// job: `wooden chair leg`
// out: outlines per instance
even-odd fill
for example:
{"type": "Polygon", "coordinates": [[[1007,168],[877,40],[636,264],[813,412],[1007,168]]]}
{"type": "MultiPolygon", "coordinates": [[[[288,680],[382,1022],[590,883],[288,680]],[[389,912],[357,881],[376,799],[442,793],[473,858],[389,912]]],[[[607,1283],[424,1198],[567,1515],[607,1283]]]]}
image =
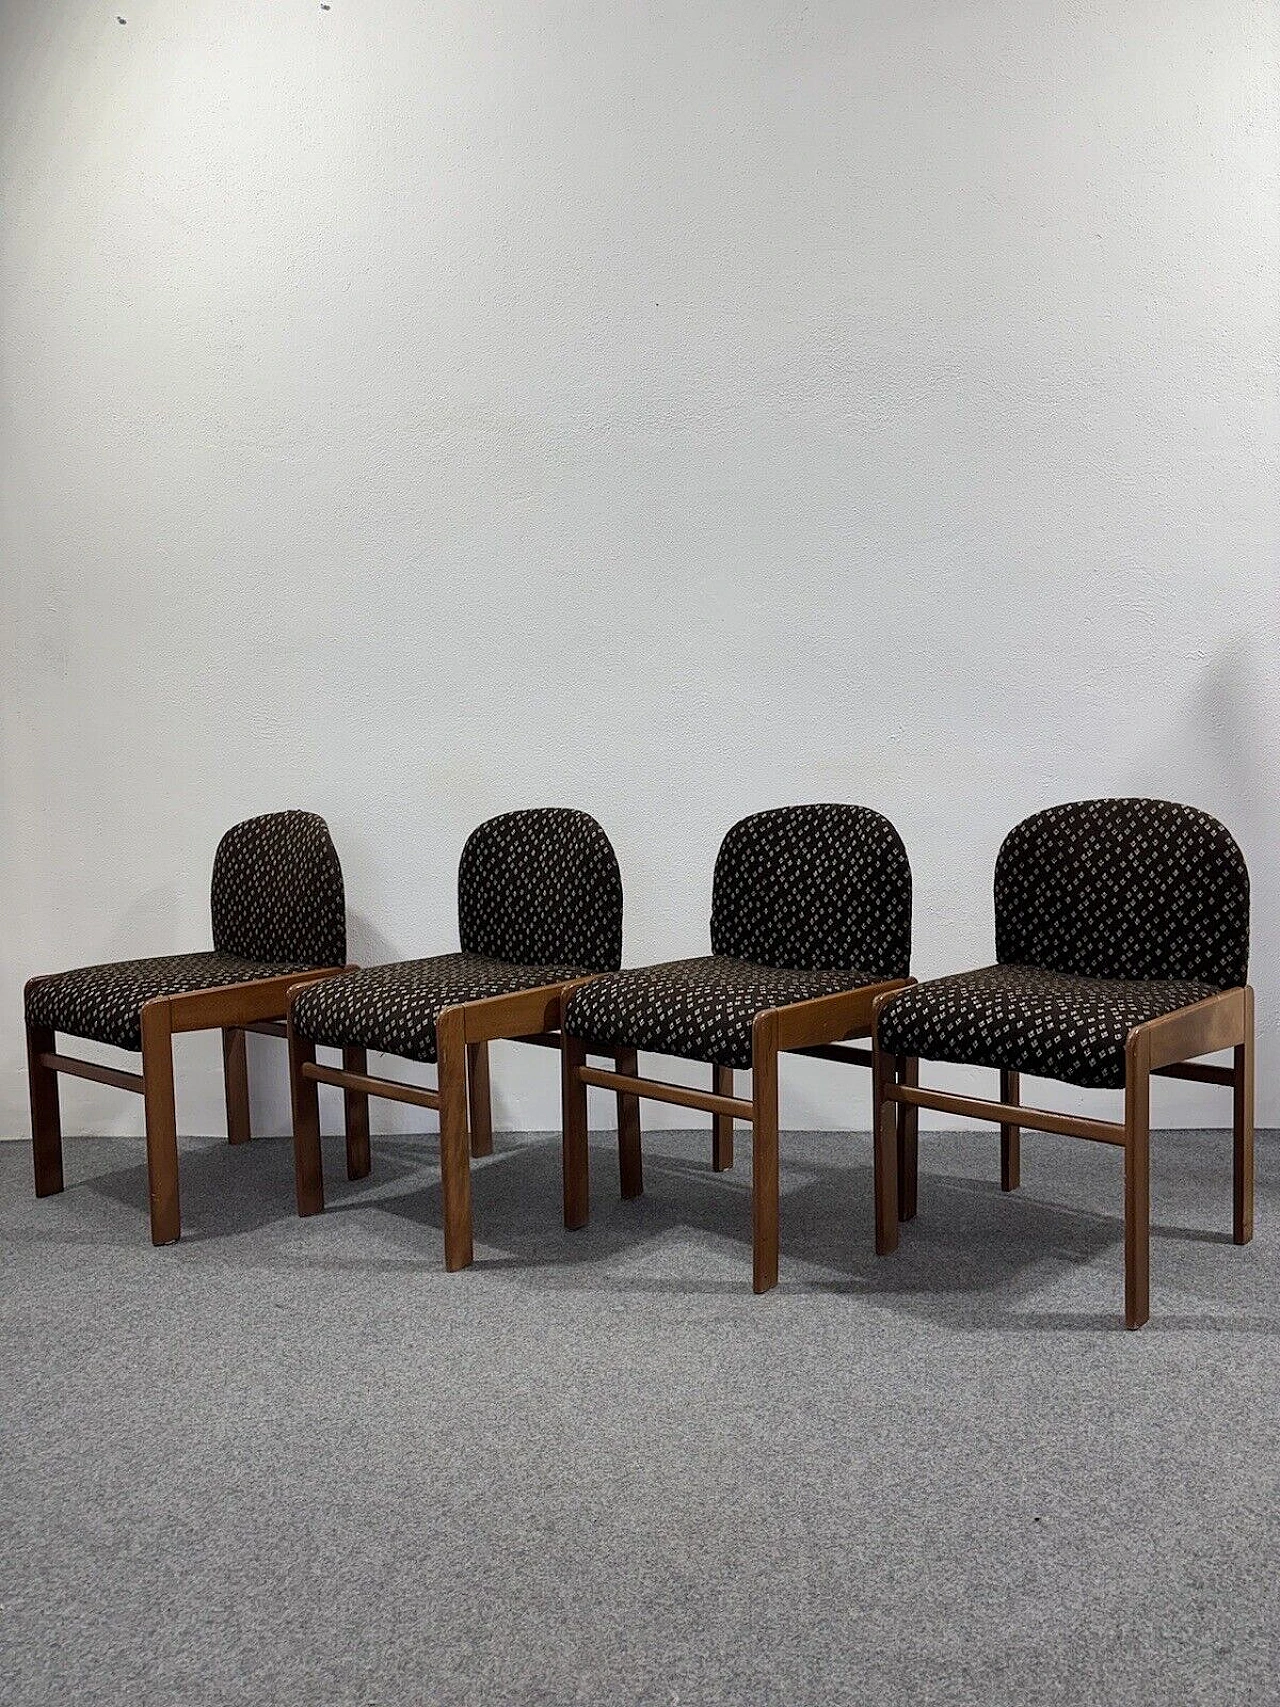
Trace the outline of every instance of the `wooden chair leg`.
{"type": "Polygon", "coordinates": [[[304,1076],[303,1066],[316,1060],[316,1046],[298,1036],[290,1018],[288,1036],[297,1212],[301,1217],[321,1213],[325,1205],[318,1090],[316,1081],[304,1076]]]}
{"type": "Polygon", "coordinates": [[[222,1029],[222,1040],[228,1142],[234,1145],[248,1142],[251,1137],[251,1119],[247,1062],[247,1034],[242,1028],[228,1027],[222,1029]]]}
{"type": "MultiPolygon", "coordinates": [[[[621,1195],[623,1199],[635,1199],[643,1194],[643,1171],[639,1106],[639,1098],[619,1091],[617,1099],[618,1139],[621,1195]]],[[[617,1072],[633,1077],[638,1074],[638,1055],[636,1049],[618,1051],[615,1055],[615,1064],[617,1072]]]]}
{"type": "Polygon", "coordinates": [[[752,1216],[753,1234],[753,1291],[758,1295],[777,1285],[779,1261],[778,1057],[776,1019],[768,1012],[758,1015],[753,1026],[752,1216]]]}
{"type": "MultiPolygon", "coordinates": [[[[367,1177],[371,1170],[370,1127],[369,1097],[367,1093],[343,1087],[347,1176],[350,1181],[367,1177]]],[[[343,1070],[349,1074],[367,1075],[367,1051],[362,1047],[349,1046],[342,1050],[343,1070]]]]}
{"type": "Polygon", "coordinates": [[[467,1065],[471,1155],[475,1158],[491,1156],[493,1151],[492,1116],[488,1043],[483,1041],[467,1044],[467,1065]]]}
{"type": "Polygon", "coordinates": [[[1254,1212],[1254,995],[1251,987],[1245,990],[1245,1028],[1243,1042],[1233,1050],[1233,1239],[1236,1244],[1246,1244],[1252,1239],[1254,1212]]]}
{"type": "MultiPolygon", "coordinates": [[[[919,1109],[907,1104],[897,1104],[897,1215],[899,1221],[910,1221],[916,1217],[918,1197],[918,1151],[919,1109]]],[[[919,1060],[913,1057],[895,1057],[894,1068],[898,1082],[915,1087],[919,1082],[919,1060]]]]}
{"type": "Polygon", "coordinates": [[[152,1245],[161,1246],[178,1241],[181,1232],[176,1121],[170,1004],[165,998],[144,1003],[141,1014],[142,1056],[151,1231],[152,1245]]]}
{"type": "Polygon", "coordinates": [[[1149,1151],[1150,1045],[1140,1030],[1131,1035],[1126,1054],[1124,1179],[1125,1183],[1125,1319],[1127,1328],[1136,1329],[1149,1320],[1150,1218],[1150,1156],[1149,1151]]]}
{"type": "Polygon", "coordinates": [[[443,1010],[437,1025],[441,1175],[446,1269],[453,1273],[468,1266],[474,1261],[467,1109],[467,1062],[464,1014],[459,1008],[443,1010]]]}
{"type": "MultiPolygon", "coordinates": [[[[1020,1129],[1017,1125],[1001,1124],[1001,1189],[1005,1192],[1016,1191],[1020,1185],[1020,1129]]],[[[1000,1074],[1000,1101],[1015,1105],[1020,1102],[1020,1074],[1015,1071],[1001,1069],[1000,1074]]]]}
{"type": "MultiPolygon", "coordinates": [[[[712,1163],[714,1171],[720,1172],[732,1169],[734,1162],[734,1124],[731,1116],[718,1114],[712,1116],[712,1163]]],[[[732,1097],[734,1093],[734,1071],[729,1067],[714,1065],[713,1070],[713,1090],[716,1095],[732,1097]]]]}
{"type": "Polygon", "coordinates": [[[589,1180],[587,1088],[579,1076],[579,1069],[586,1063],[586,1050],[581,1039],[563,1032],[561,1049],[562,1095],[563,1210],[565,1228],[576,1229],[586,1225],[589,1212],[589,1180]]]}
{"type": "Polygon", "coordinates": [[[43,1054],[56,1052],[55,1032],[49,1027],[29,1027],[27,1031],[27,1051],[35,1189],[37,1198],[55,1194],[64,1190],[58,1075],[55,1070],[42,1065],[39,1058],[43,1054]]]}
{"type": "Polygon", "coordinates": [[[905,1219],[900,1164],[905,1158],[904,1130],[900,1117],[901,1106],[887,1099],[886,1093],[899,1061],[881,1048],[877,1038],[873,1037],[872,1056],[873,1166],[875,1211],[875,1247],[877,1255],[891,1254],[898,1245],[900,1219],[905,1219]]]}

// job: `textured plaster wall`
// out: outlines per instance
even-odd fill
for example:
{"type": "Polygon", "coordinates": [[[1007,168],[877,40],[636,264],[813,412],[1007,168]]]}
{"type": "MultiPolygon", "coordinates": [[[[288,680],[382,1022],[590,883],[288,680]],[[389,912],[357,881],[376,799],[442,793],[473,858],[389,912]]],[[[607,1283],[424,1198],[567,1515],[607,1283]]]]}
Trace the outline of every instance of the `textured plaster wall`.
{"type": "MultiPolygon", "coordinates": [[[[1280,704],[1277,11],[1262,1],[870,0],[440,4],[406,0],[114,0],[3,4],[3,708],[0,1131],[26,1132],[19,990],[32,970],[206,943],[208,864],[220,829],[245,814],[298,803],[328,816],[347,871],[355,955],[370,962],[453,947],[455,859],[472,824],[515,804],[570,801],[595,811],[616,841],[627,885],[627,954],[636,961],[702,951],[716,843],[739,814],[784,801],[839,798],[876,804],[898,823],[914,861],[921,976],[991,957],[991,865],[1004,830],[1036,807],[1093,793],[1148,792],[1202,804],[1234,828],[1254,869],[1261,1119],[1280,1125],[1280,704]]],[[[783,1077],[787,1124],[867,1126],[866,1077],[798,1062],[783,1077]]],[[[508,1046],[495,1060],[499,1124],[546,1129],[558,1119],[553,1062],[508,1046]]],[[[206,1038],[179,1045],[182,1128],[212,1132],[220,1120],[218,1049],[206,1038]]],[[[65,1086],[68,1131],[138,1130],[140,1104],[107,1089],[65,1086]]],[[[285,1128],[284,1064],[271,1041],[252,1041],[261,1124],[285,1128]]],[[[1155,1100],[1159,1121],[1221,1124],[1222,1102],[1171,1084],[1155,1100]]]]}

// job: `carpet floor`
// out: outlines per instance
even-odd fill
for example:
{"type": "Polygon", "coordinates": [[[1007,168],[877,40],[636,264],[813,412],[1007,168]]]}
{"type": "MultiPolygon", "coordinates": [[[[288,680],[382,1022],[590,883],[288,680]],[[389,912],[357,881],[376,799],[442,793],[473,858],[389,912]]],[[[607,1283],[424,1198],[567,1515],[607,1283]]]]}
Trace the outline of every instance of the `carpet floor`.
{"type": "Polygon", "coordinates": [[[1138,1334],[1123,1331],[1120,1157],[1099,1147],[1025,1134],[1022,1192],[1001,1196],[995,1132],[923,1137],[920,1212],[893,1258],[873,1257],[868,1140],[810,1133],[785,1136],[782,1285],[761,1299],[750,1294],[748,1138],[731,1175],[710,1173],[708,1133],[656,1133],[646,1140],[646,1196],[621,1204],[609,1143],[593,1144],[593,1221],[584,1233],[560,1229],[558,1148],[549,1137],[498,1137],[498,1154],[475,1168],[476,1266],[459,1276],[443,1273],[435,1140],[376,1140],[374,1177],[349,1185],[337,1141],[326,1141],[330,1211],[305,1223],[294,1217],[289,1145],[183,1141],[183,1243],[158,1252],[146,1240],[144,1148],[131,1140],[68,1141],[66,1193],[35,1202],[26,1145],[0,1145],[0,1229],[5,1249],[0,1411],[4,1445],[0,1589],[4,1703],[426,1707],[905,1704],[1274,1704],[1280,1696],[1280,1200],[1271,1138],[1259,1141],[1258,1237],[1247,1250],[1231,1246],[1229,1138],[1222,1134],[1159,1134],[1154,1141],[1153,1321],[1138,1334]]]}

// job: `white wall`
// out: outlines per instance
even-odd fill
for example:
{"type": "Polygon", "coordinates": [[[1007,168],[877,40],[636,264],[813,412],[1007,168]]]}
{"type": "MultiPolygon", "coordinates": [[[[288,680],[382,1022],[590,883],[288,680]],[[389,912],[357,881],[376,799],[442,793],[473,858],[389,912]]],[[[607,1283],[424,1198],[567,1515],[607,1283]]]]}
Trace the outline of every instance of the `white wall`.
{"type": "MultiPolygon", "coordinates": [[[[453,947],[455,858],[474,822],[519,803],[574,802],[597,813],[621,854],[632,961],[703,951],[717,840],[747,810],[809,798],[870,802],[896,820],[916,869],[916,971],[927,976],[991,957],[991,865],[1004,830],[1036,807],[1096,793],[1147,792],[1201,804],[1231,825],[1251,861],[1262,1040],[1260,1119],[1280,1125],[1280,805],[1277,10],[1265,0],[1029,0],[420,4],[420,0],[64,0],[3,3],[5,635],[0,1131],[26,1132],[19,991],[31,971],[207,943],[207,866],[220,829],[245,814],[296,803],[327,815],[347,871],[355,955],[368,962],[453,947]]],[[[788,1124],[867,1125],[864,1078],[798,1062],[785,1078],[788,1124]]],[[[558,1119],[552,1062],[508,1047],[497,1062],[500,1124],[545,1129],[558,1119]]],[[[183,1129],[219,1128],[217,1050],[208,1038],[180,1048],[183,1129]]],[[[117,1092],[65,1085],[68,1131],[137,1131],[141,1106],[117,1092]]],[[[278,1045],[255,1039],[259,1118],[282,1131],[286,1106],[278,1045]]],[[[1157,1095],[1158,1120],[1222,1124],[1222,1100],[1175,1085],[1157,1095]]]]}

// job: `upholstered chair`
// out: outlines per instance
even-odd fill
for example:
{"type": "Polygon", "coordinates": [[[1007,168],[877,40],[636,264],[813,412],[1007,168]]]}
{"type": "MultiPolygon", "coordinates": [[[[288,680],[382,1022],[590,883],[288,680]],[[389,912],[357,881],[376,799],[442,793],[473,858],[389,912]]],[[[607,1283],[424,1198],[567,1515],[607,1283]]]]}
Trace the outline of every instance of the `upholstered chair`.
{"type": "MultiPolygon", "coordinates": [[[[871,1051],[848,1047],[847,1039],[869,1036],[875,998],[908,982],[911,928],[911,872],[902,839],[886,818],[862,806],[823,803],[760,812],[730,829],[719,851],[713,881],[709,955],[617,972],[570,990],[565,1001],[562,1054],[565,1221],[570,1228],[585,1225],[588,1213],[587,1086],[596,1085],[713,1114],[715,1167],[731,1165],[733,1119],[752,1124],[753,1287],[759,1293],[777,1284],[779,1239],[778,1055],[791,1052],[871,1066],[871,1051]],[[590,1067],[587,1051],[645,1051],[704,1062],[713,1068],[711,1093],[590,1067]],[[734,1096],[734,1074],[741,1069],[752,1073],[751,1100],[734,1096]]],[[[877,1249],[890,1250],[897,1240],[895,1139],[890,1133],[875,1150],[877,1249]]],[[[639,1124],[618,1132],[622,1196],[631,1199],[643,1191],[639,1124]]]]}
{"type": "MultiPolygon", "coordinates": [[[[251,1137],[245,1032],[258,1031],[283,1037],[287,994],[303,974],[320,978],[344,967],[346,951],[345,907],[342,871],[325,822],[312,812],[288,811],[250,819],[228,830],[215,852],[211,888],[213,949],[91,966],[31,979],[25,988],[25,1004],[36,1194],[42,1197],[64,1189],[58,1075],[65,1073],[137,1092],[144,1096],[152,1241],[158,1246],[176,1241],[181,1231],[172,1042],[172,1034],[209,1029],[222,1030],[228,1136],[233,1145],[251,1137]],[[142,1054],[140,1074],[58,1053],[57,1032],[142,1054]]],[[[358,1152],[361,1135],[350,1135],[358,1152]]]]}
{"type": "MultiPolygon", "coordinates": [[[[487,1044],[501,1038],[559,1049],[560,1000],[565,984],[620,965],[623,897],[618,864],[608,837],[594,818],[579,810],[544,808],[511,812],[483,823],[471,834],[461,856],[458,883],[460,952],[372,967],[302,989],[289,1008],[298,1212],[316,1214],[325,1207],[317,1084],[338,1084],[352,1097],[379,1096],[438,1111],[446,1269],[462,1269],[474,1260],[469,1159],[493,1151],[487,1044]],[[316,1061],[316,1047],[370,1050],[438,1067],[436,1088],[324,1067],[316,1061]]],[[[619,1123],[627,1131],[639,1125],[635,1098],[619,1096],[619,1123]]],[[[634,1058],[609,1052],[621,1069],[634,1069],[634,1058]]]]}
{"type": "MultiPolygon", "coordinates": [[[[1014,828],[1000,850],[995,873],[996,964],[919,984],[879,1003],[877,1042],[883,1069],[881,1114],[887,1123],[894,1105],[935,1109],[1000,1123],[1003,1189],[1016,1190],[1020,1180],[1020,1127],[1088,1138],[1121,1148],[1124,1163],[1125,1321],[1133,1329],[1149,1319],[1149,1106],[1152,1074],[1231,1087],[1234,1096],[1234,1242],[1250,1240],[1253,1214],[1253,994],[1248,987],[1249,877],[1241,851],[1225,827],[1200,810],[1155,799],[1103,799],[1063,805],[1039,813],[1014,828]],[[1125,1093],[1122,1121],[1084,1119],[1025,1107],[1020,1102],[1021,1074],[1125,1093]],[[980,1065],[1000,1073],[999,1103],[955,1096],[904,1082],[892,1064],[907,1058],[980,1065]],[[1224,1049],[1233,1051],[1230,1068],[1195,1059],[1224,1049]]],[[[917,1156],[913,1132],[900,1157],[900,1211],[904,1220],[917,1212],[917,1156]]]]}

